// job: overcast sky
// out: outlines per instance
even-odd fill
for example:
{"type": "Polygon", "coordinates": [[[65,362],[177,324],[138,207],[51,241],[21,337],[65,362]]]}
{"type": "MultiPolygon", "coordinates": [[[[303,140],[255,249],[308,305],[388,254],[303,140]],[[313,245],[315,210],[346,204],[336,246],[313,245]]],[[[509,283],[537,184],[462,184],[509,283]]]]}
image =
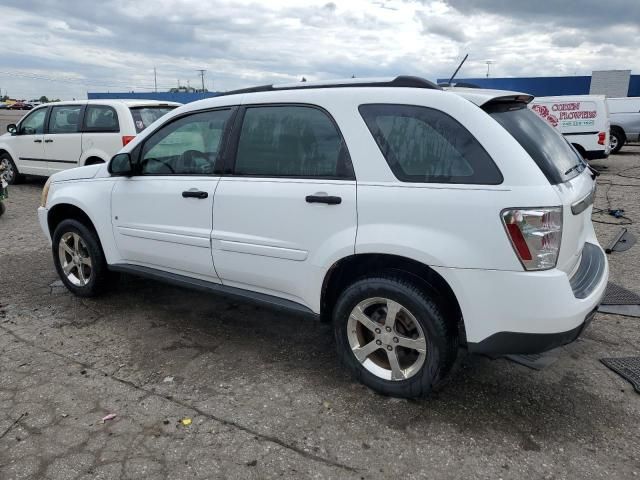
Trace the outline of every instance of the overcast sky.
{"type": "Polygon", "coordinates": [[[588,75],[596,69],[630,69],[640,74],[640,0],[443,0],[392,0],[306,1],[274,0],[252,1],[194,0],[103,0],[96,2],[81,0],[1,0],[0,33],[4,43],[0,52],[0,89],[13,97],[30,98],[42,95],[64,98],[86,98],[86,91],[150,91],[154,84],[153,70],[156,66],[159,91],[181,84],[201,85],[197,69],[206,68],[206,87],[211,90],[226,90],[260,84],[306,79],[316,79],[413,74],[432,79],[449,76],[466,52],[470,56],[458,77],[485,76],[487,60],[492,60],[491,76],[588,75]]]}

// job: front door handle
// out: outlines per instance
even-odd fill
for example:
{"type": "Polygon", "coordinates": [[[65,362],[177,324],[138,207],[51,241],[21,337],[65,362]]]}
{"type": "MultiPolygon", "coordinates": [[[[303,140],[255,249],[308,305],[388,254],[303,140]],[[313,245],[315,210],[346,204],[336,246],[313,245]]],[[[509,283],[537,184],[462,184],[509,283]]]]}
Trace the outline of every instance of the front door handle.
{"type": "Polygon", "coordinates": [[[45,143],[49,143],[53,142],[53,139],[45,139],[45,143]]]}
{"type": "Polygon", "coordinates": [[[36,139],[35,138],[34,143],[42,143],[42,140],[40,139],[36,139]]]}
{"type": "Polygon", "coordinates": [[[308,195],[305,199],[307,203],[324,203],[330,205],[336,205],[341,203],[342,201],[341,197],[337,196],[317,195],[308,195]]]}
{"type": "Polygon", "coordinates": [[[204,191],[193,190],[189,190],[187,191],[183,191],[182,193],[182,197],[185,198],[190,198],[205,199],[208,197],[208,193],[204,191]]]}

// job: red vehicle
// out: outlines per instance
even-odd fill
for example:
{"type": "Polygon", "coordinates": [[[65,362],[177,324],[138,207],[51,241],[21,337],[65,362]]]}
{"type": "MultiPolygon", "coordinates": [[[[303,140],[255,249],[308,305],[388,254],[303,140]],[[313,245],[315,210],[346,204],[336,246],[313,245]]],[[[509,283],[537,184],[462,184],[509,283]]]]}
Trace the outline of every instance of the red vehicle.
{"type": "Polygon", "coordinates": [[[16,102],[16,103],[9,105],[8,108],[10,110],[29,110],[33,109],[33,105],[30,104],[25,102],[16,102]]]}

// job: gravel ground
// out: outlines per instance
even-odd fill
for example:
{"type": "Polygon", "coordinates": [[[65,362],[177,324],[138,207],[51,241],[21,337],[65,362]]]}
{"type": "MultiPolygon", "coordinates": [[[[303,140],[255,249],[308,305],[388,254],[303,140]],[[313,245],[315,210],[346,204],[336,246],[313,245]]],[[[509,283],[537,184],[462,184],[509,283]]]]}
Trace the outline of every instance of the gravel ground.
{"type": "MultiPolygon", "coordinates": [[[[553,352],[558,360],[540,372],[503,360],[464,355],[447,389],[421,402],[380,397],[349,379],[336,361],[330,326],[145,280],[125,276],[115,291],[97,299],[77,299],[57,284],[50,251],[39,230],[35,213],[43,182],[34,180],[11,188],[7,212],[0,222],[0,479],[80,479],[329,478],[577,478],[640,478],[640,396],[622,379],[599,363],[602,357],[640,355],[640,319],[600,314],[578,342],[553,352]],[[101,419],[111,412],[118,416],[102,423],[101,419]],[[184,417],[193,420],[189,426],[178,422],[184,417]]],[[[640,147],[627,147],[619,154],[592,164],[603,168],[595,207],[619,206],[634,223],[628,228],[640,238],[640,180],[615,175],[625,169],[639,167],[622,174],[640,176],[640,147]]],[[[640,245],[610,256],[611,281],[640,293],[640,245]]],[[[619,227],[596,223],[600,243],[608,243],[619,227]]],[[[609,215],[594,215],[594,219],[617,222],[609,215]]]]}

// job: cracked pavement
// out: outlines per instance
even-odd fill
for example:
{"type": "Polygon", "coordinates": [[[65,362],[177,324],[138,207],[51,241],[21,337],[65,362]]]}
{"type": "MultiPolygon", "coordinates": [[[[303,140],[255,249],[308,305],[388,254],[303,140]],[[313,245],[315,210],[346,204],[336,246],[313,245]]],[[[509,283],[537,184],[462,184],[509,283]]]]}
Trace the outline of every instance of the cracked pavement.
{"type": "MultiPolygon", "coordinates": [[[[124,276],[112,292],[95,299],[76,299],[57,282],[50,252],[35,219],[43,181],[30,180],[24,185],[11,187],[6,215],[0,218],[0,480],[47,479],[372,478],[568,478],[640,478],[640,397],[627,382],[600,364],[599,358],[640,355],[640,319],[599,314],[579,341],[552,353],[558,360],[541,372],[506,361],[461,355],[457,369],[445,389],[426,400],[410,401],[378,396],[350,379],[337,363],[330,326],[214,296],[124,276]],[[117,416],[102,423],[102,418],[112,412],[117,416]],[[182,418],[192,418],[192,425],[180,424],[182,418]]],[[[634,222],[640,221],[640,180],[618,176],[614,173],[640,164],[640,147],[625,147],[621,153],[592,165],[608,167],[600,178],[596,207],[612,206],[622,208],[634,222]]],[[[611,281],[640,293],[640,245],[610,256],[611,281]]],[[[603,246],[618,230],[613,225],[595,224],[603,246]]],[[[617,222],[613,217],[597,214],[596,219],[617,222]]],[[[628,228],[640,238],[637,222],[628,228]]],[[[626,173],[640,176],[640,168],[626,173]]]]}

